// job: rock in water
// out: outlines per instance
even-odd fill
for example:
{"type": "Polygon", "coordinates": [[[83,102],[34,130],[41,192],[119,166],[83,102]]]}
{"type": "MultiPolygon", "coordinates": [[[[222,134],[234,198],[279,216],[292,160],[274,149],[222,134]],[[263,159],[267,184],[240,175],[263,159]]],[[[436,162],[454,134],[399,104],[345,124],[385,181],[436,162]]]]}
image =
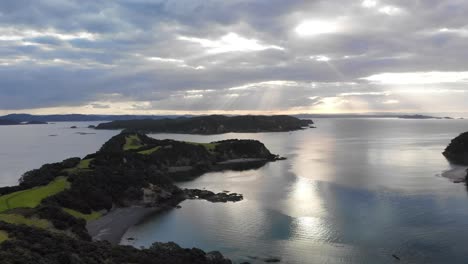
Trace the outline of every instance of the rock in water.
{"type": "Polygon", "coordinates": [[[280,259],[276,257],[272,257],[264,259],[264,262],[269,263],[276,263],[281,262],[281,259],[280,259]]]}
{"type": "Polygon", "coordinates": [[[452,139],[451,143],[447,146],[443,153],[443,154],[451,163],[463,165],[468,165],[468,132],[465,132],[456,137],[457,138],[452,139]]]}

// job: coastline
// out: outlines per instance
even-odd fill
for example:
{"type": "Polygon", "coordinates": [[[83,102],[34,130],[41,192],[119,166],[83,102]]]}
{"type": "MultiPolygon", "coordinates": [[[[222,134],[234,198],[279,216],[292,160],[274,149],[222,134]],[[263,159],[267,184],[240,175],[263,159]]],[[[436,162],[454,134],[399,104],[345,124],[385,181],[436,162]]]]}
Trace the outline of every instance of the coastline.
{"type": "MultiPolygon", "coordinates": [[[[114,245],[118,245],[126,232],[129,228],[142,222],[148,217],[176,207],[181,202],[189,198],[185,194],[181,197],[173,197],[159,205],[151,206],[143,204],[124,207],[114,208],[110,211],[98,219],[88,222],[86,228],[93,241],[101,241],[105,240],[114,245]]],[[[260,163],[262,165],[268,161],[267,159],[249,158],[239,158],[217,163],[220,169],[229,169],[230,165],[248,165],[260,163]]]]}
{"type": "Polygon", "coordinates": [[[114,209],[100,218],[87,223],[86,227],[90,236],[92,237],[93,241],[100,241],[105,240],[114,245],[118,245],[121,239],[125,233],[130,227],[139,223],[147,216],[154,213],[162,211],[162,207],[129,206],[131,207],[119,208],[114,209]]]}
{"type": "Polygon", "coordinates": [[[178,205],[181,202],[185,200],[185,197],[177,196],[163,202],[162,204],[154,206],[142,205],[133,205],[126,207],[113,208],[113,209],[98,219],[90,221],[86,224],[86,228],[93,241],[107,241],[114,245],[118,245],[126,232],[129,228],[140,223],[149,216],[171,209],[178,205]]]}

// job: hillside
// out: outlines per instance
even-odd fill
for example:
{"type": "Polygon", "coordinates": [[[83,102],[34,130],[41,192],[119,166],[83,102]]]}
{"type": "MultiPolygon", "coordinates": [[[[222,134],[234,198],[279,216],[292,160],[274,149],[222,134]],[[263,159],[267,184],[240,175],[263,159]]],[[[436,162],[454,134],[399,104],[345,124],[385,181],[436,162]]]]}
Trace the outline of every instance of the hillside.
{"type": "MultiPolygon", "coordinates": [[[[103,243],[91,242],[91,237],[86,228],[87,223],[103,217],[110,211],[129,206],[171,208],[184,199],[205,199],[212,202],[242,201],[242,195],[221,193],[217,194],[204,190],[183,190],[174,185],[173,181],[188,180],[198,176],[205,172],[224,169],[232,161],[244,160],[253,167],[262,166],[265,162],[277,160],[278,156],[271,154],[263,144],[254,140],[229,140],[207,143],[195,143],[170,140],[157,140],[138,133],[121,133],[104,144],[99,151],[84,158],[71,158],[60,162],[44,165],[38,169],[27,172],[21,178],[18,186],[0,188],[0,257],[4,263],[169,263],[231,263],[218,253],[205,253],[199,249],[185,250],[174,244],[156,244],[149,250],[140,250],[103,243]]],[[[245,168],[246,162],[241,162],[241,168],[245,168]]]]}
{"type": "Polygon", "coordinates": [[[232,116],[212,115],[210,116],[203,116],[187,118],[165,119],[154,120],[150,119],[113,121],[99,124],[95,129],[126,129],[157,133],[176,133],[199,134],[217,134],[233,132],[279,132],[299,130],[309,127],[313,122],[310,120],[304,120],[289,116],[280,115],[276,116],[232,116]]]}

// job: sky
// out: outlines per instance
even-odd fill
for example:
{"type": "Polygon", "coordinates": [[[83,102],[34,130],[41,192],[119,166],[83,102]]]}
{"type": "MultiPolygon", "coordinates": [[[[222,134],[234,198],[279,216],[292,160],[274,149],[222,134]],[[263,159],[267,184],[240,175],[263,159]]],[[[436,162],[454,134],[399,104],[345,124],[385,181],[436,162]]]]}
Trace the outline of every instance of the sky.
{"type": "Polygon", "coordinates": [[[17,0],[0,2],[0,114],[23,112],[42,114],[86,113],[107,114],[284,113],[445,112],[468,112],[468,46],[468,2],[464,0],[322,0],[249,0],[17,0]]]}

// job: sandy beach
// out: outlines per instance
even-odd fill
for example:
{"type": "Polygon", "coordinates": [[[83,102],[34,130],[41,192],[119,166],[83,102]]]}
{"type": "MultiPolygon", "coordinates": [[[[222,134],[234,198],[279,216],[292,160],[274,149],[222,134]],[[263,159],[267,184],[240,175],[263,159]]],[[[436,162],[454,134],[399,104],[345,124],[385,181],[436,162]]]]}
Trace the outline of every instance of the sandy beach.
{"type": "Polygon", "coordinates": [[[125,208],[117,208],[112,210],[107,214],[96,220],[89,222],[86,227],[93,240],[106,240],[115,245],[119,244],[121,238],[130,227],[139,223],[149,215],[163,210],[163,208],[159,207],[130,206],[125,208]]]}

